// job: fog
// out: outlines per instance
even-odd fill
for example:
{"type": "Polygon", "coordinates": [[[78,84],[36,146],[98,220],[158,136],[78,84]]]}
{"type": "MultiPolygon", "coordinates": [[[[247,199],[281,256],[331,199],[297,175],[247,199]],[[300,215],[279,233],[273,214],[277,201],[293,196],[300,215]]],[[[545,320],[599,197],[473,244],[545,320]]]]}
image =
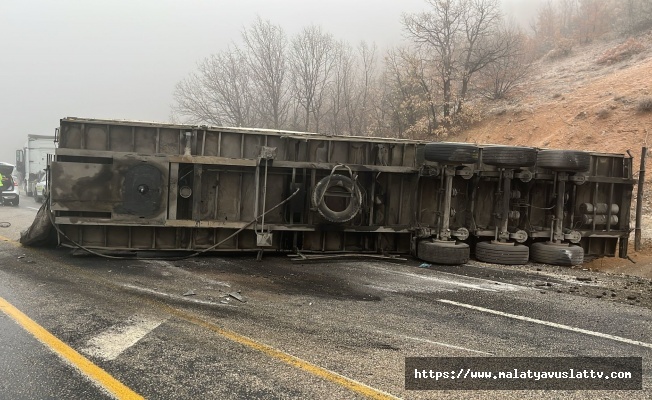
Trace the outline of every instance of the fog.
{"type": "MultiPolygon", "coordinates": [[[[134,119],[167,122],[169,118],[174,86],[195,68],[196,62],[239,39],[241,30],[259,16],[281,25],[289,36],[310,24],[319,25],[326,31],[353,44],[363,41],[374,42],[382,49],[398,44],[404,39],[399,18],[403,12],[411,13],[428,9],[425,0],[327,0],[317,1],[295,0],[240,0],[236,1],[182,0],[115,0],[111,1],[81,0],[3,0],[0,5],[0,161],[15,163],[15,150],[22,147],[28,134],[53,135],[61,117],[134,119]]],[[[503,0],[505,14],[526,25],[535,13],[537,0],[503,0]]]]}

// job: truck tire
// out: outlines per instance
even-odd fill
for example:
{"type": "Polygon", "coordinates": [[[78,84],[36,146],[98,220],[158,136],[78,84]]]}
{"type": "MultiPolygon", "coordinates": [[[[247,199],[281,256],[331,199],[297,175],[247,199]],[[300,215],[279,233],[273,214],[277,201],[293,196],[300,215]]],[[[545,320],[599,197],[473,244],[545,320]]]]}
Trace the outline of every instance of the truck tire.
{"type": "Polygon", "coordinates": [[[584,251],[582,247],[574,245],[564,244],[556,244],[548,242],[535,242],[530,247],[530,256],[531,260],[537,262],[545,264],[565,266],[571,266],[583,264],[584,259],[584,251]]]}
{"type": "Polygon", "coordinates": [[[537,155],[537,150],[530,147],[504,146],[491,146],[483,148],[483,153],[482,160],[484,164],[505,168],[530,167],[536,165],[537,155]]]}
{"type": "Polygon", "coordinates": [[[424,152],[424,156],[427,161],[439,162],[445,164],[463,164],[476,163],[479,158],[479,149],[476,145],[465,143],[443,142],[427,143],[424,152]]]}
{"type": "Polygon", "coordinates": [[[355,217],[361,208],[362,202],[362,195],[359,186],[350,178],[346,176],[338,174],[333,174],[321,179],[315,186],[313,191],[312,202],[322,217],[331,222],[338,223],[343,223],[349,221],[355,217]],[[351,198],[344,210],[336,211],[331,209],[323,198],[326,191],[336,186],[344,189],[349,192],[351,198]]]}
{"type": "Polygon", "coordinates": [[[527,264],[529,260],[529,250],[527,246],[519,244],[506,243],[504,244],[491,241],[484,241],[476,244],[475,253],[476,259],[483,262],[489,263],[509,265],[518,265],[527,264]]]}
{"type": "Polygon", "coordinates": [[[19,198],[16,198],[10,201],[11,206],[17,207],[19,204],[19,198]]]}
{"type": "Polygon", "coordinates": [[[470,258],[470,249],[468,244],[462,242],[446,241],[423,241],[418,244],[417,257],[421,260],[437,264],[452,265],[458,265],[467,263],[470,258]]]}
{"type": "Polygon", "coordinates": [[[537,159],[537,166],[543,168],[559,171],[580,172],[588,171],[590,168],[590,162],[591,158],[590,153],[580,151],[566,150],[542,150],[538,152],[537,159]]]}

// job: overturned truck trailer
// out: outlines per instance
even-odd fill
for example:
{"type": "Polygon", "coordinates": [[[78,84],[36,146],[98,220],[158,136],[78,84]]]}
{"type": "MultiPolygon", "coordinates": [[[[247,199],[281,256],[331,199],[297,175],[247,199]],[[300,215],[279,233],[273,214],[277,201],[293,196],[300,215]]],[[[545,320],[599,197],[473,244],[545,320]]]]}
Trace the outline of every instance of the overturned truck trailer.
{"type": "Polygon", "coordinates": [[[632,158],[619,154],[591,153],[582,151],[542,149],[527,147],[438,142],[425,144],[425,162],[419,170],[422,177],[420,205],[431,204],[431,208],[418,208],[419,220],[427,229],[416,230],[415,234],[430,238],[418,242],[417,254],[420,258],[437,262],[446,257],[463,262],[471,247],[479,261],[504,264],[523,264],[529,260],[556,265],[576,265],[584,262],[584,256],[614,256],[627,257],[632,189],[635,182],[632,178],[632,158]]]}
{"type": "Polygon", "coordinates": [[[465,263],[473,251],[481,261],[516,264],[533,260],[561,264],[581,264],[584,255],[615,255],[626,256],[632,186],[632,158],[621,155],[548,150],[506,146],[486,146],[462,143],[430,143],[397,139],[325,135],[271,130],[176,125],[127,121],[64,118],[57,134],[59,146],[50,168],[51,187],[49,205],[61,245],[103,251],[257,251],[382,253],[413,254],[427,261],[454,264],[465,263]]]}
{"type": "Polygon", "coordinates": [[[265,249],[280,251],[316,251],[409,253],[419,177],[416,156],[419,142],[405,140],[335,136],[266,130],[185,126],[136,122],[90,120],[67,118],[62,120],[58,134],[59,146],[51,170],[52,185],[50,202],[62,246],[81,246],[98,250],[174,250],[259,251],[265,249]]]}

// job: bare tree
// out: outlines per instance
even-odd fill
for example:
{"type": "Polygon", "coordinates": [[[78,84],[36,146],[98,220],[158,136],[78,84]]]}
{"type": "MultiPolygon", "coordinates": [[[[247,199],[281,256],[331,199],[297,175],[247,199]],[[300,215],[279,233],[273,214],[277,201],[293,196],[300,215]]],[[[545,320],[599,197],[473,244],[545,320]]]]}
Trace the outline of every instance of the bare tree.
{"type": "Polygon", "coordinates": [[[354,74],[355,60],[351,47],[346,43],[341,41],[334,44],[334,56],[335,60],[332,72],[332,83],[329,89],[329,132],[335,134],[352,133],[351,120],[351,116],[347,113],[353,101],[354,74]]]}
{"type": "Polygon", "coordinates": [[[320,27],[311,26],[304,29],[292,39],[290,54],[292,71],[293,91],[297,101],[303,110],[304,118],[304,130],[309,132],[311,125],[311,115],[314,120],[314,130],[318,132],[327,87],[330,81],[332,70],[335,64],[336,56],[334,41],[331,35],[323,32],[320,27]]]}
{"type": "Polygon", "coordinates": [[[534,56],[528,48],[528,37],[519,27],[513,25],[507,25],[500,29],[494,40],[501,41],[507,50],[505,57],[502,57],[490,64],[481,72],[480,77],[479,92],[489,99],[500,99],[505,97],[517,86],[523,82],[530,72],[534,56]]]}
{"type": "Polygon", "coordinates": [[[221,117],[221,111],[215,98],[215,94],[205,87],[202,81],[202,77],[196,73],[192,73],[191,75],[176,84],[173,96],[177,104],[172,108],[172,116],[174,120],[180,119],[183,122],[194,124],[200,124],[205,123],[213,125],[224,125],[224,121],[221,117]]]}
{"type": "Polygon", "coordinates": [[[549,0],[541,6],[538,11],[534,21],[531,26],[534,32],[534,36],[538,45],[539,54],[543,54],[553,48],[560,35],[560,29],[558,21],[558,15],[555,5],[549,0]]]}
{"type": "Polygon", "coordinates": [[[247,50],[246,59],[260,100],[258,104],[262,119],[261,124],[277,129],[281,129],[286,121],[289,107],[288,80],[286,76],[288,68],[287,61],[287,38],[281,27],[274,25],[269,21],[263,21],[259,16],[254,23],[247,29],[243,30],[242,37],[247,50]]]}
{"type": "Polygon", "coordinates": [[[250,74],[243,54],[236,47],[210,56],[198,65],[198,70],[177,85],[174,94],[177,104],[175,113],[191,123],[204,123],[239,126],[256,126],[254,96],[250,74]]]}
{"type": "Polygon", "coordinates": [[[579,13],[579,4],[581,0],[558,0],[558,6],[555,12],[557,15],[560,36],[571,37],[575,34],[577,18],[579,13]]]}
{"type": "Polygon", "coordinates": [[[435,62],[437,68],[443,94],[443,111],[444,117],[449,117],[451,113],[451,107],[453,100],[453,83],[457,66],[458,47],[462,36],[463,22],[467,0],[426,0],[431,6],[431,11],[413,15],[404,15],[402,21],[408,33],[419,45],[428,47],[436,56],[435,62]]]}
{"type": "Polygon", "coordinates": [[[348,103],[347,112],[350,132],[360,135],[367,133],[369,124],[370,114],[370,104],[373,100],[372,97],[374,92],[375,82],[376,54],[377,49],[375,44],[370,45],[365,42],[361,42],[358,49],[360,57],[360,74],[357,81],[357,88],[354,100],[348,103]],[[353,123],[357,120],[357,124],[353,123]]]}
{"type": "Polygon", "coordinates": [[[589,43],[612,29],[610,23],[612,18],[609,0],[580,0],[579,10],[577,18],[575,22],[576,26],[576,35],[580,43],[589,43]]]}
{"type": "Polygon", "coordinates": [[[428,69],[428,63],[424,61],[424,57],[416,49],[407,47],[388,51],[386,58],[386,67],[384,77],[386,87],[385,102],[391,115],[392,129],[397,132],[399,137],[429,137],[438,126],[435,100],[433,95],[438,94],[432,77],[437,75],[428,69]]]}
{"type": "Polygon", "coordinates": [[[463,26],[465,37],[462,53],[463,63],[462,68],[461,87],[458,100],[458,112],[462,107],[462,102],[466,99],[470,81],[473,75],[487,66],[508,55],[508,44],[501,40],[494,40],[501,37],[497,34],[497,28],[501,20],[499,6],[496,0],[470,0],[463,17],[463,26]]]}
{"type": "Polygon", "coordinates": [[[376,48],[375,44],[370,45],[365,42],[361,42],[356,51],[349,45],[344,42],[338,42],[336,48],[336,62],[333,71],[333,78],[331,88],[331,97],[329,113],[331,120],[331,133],[345,133],[359,135],[368,134],[373,112],[372,107],[374,93],[377,93],[375,73],[376,65],[376,48]]]}
{"type": "Polygon", "coordinates": [[[614,10],[614,27],[619,33],[627,35],[643,31],[652,27],[652,0],[621,0],[614,3],[613,12],[614,10]]]}
{"type": "Polygon", "coordinates": [[[453,114],[461,111],[463,102],[466,98],[473,75],[507,54],[503,43],[492,40],[501,19],[497,0],[428,0],[431,6],[431,11],[420,14],[403,16],[403,23],[411,37],[434,56],[433,61],[437,66],[443,97],[443,117],[447,120],[453,114]]]}

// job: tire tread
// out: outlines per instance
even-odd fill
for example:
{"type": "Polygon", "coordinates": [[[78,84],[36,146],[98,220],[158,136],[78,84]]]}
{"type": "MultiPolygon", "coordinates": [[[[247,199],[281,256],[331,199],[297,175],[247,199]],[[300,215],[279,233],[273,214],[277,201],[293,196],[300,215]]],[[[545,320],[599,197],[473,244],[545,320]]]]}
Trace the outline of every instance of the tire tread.
{"type": "Polygon", "coordinates": [[[530,254],[532,261],[553,265],[570,266],[583,264],[584,259],[584,251],[582,247],[574,245],[566,246],[558,246],[549,244],[545,242],[535,242],[530,247],[530,254]]]}
{"type": "Polygon", "coordinates": [[[511,246],[493,243],[489,241],[484,241],[476,244],[475,253],[476,259],[483,262],[508,265],[518,265],[527,264],[529,260],[529,250],[527,246],[518,244],[511,246]]]}
{"type": "Polygon", "coordinates": [[[451,265],[458,265],[467,263],[470,258],[470,249],[469,245],[465,243],[445,244],[434,242],[423,241],[418,244],[417,256],[421,260],[438,264],[451,265]]]}

